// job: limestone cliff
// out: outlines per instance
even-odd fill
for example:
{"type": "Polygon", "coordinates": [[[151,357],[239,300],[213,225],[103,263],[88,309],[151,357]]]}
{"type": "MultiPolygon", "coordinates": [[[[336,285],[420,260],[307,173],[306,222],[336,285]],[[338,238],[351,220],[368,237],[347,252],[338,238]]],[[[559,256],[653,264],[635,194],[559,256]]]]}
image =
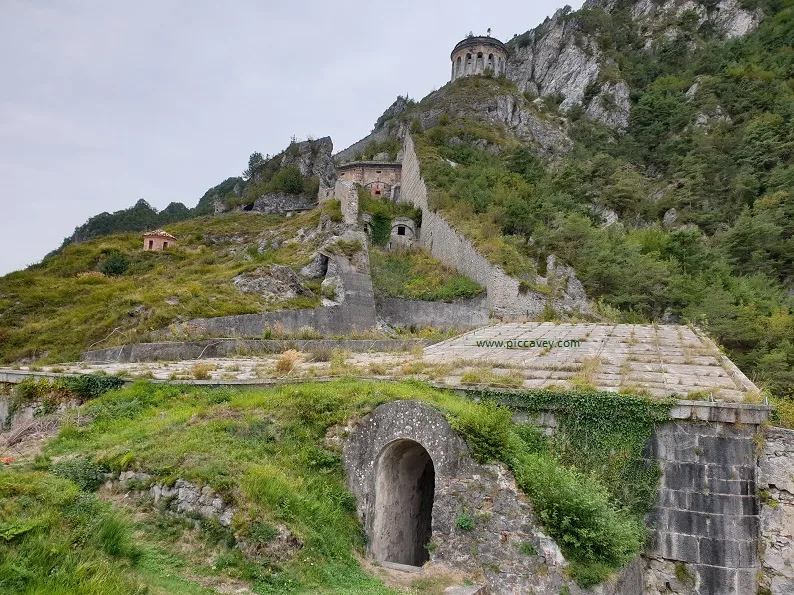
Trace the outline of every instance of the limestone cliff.
{"type": "Polygon", "coordinates": [[[602,52],[592,35],[584,33],[580,23],[563,9],[536,28],[513,40],[508,44],[511,54],[508,64],[507,75],[521,90],[543,97],[550,96],[560,96],[560,109],[567,111],[578,105],[585,107],[588,116],[615,128],[627,127],[630,108],[628,86],[621,77],[616,63],[602,52]],[[594,91],[594,96],[585,98],[594,91]]]}
{"type": "Polygon", "coordinates": [[[751,11],[743,8],[739,0],[721,0],[717,3],[691,0],[638,0],[634,2],[623,0],[587,0],[581,10],[572,13],[569,8],[561,9],[539,26],[509,41],[510,56],[507,75],[521,90],[543,97],[559,97],[561,110],[567,111],[581,105],[586,116],[619,130],[627,128],[630,111],[630,88],[621,72],[618,64],[611,56],[608,27],[627,26],[642,49],[649,51],[658,43],[675,39],[689,32],[704,36],[713,34],[726,39],[742,36],[757,27],[762,15],[760,10],[751,11]],[[619,22],[614,19],[617,14],[623,17],[619,22]]]}

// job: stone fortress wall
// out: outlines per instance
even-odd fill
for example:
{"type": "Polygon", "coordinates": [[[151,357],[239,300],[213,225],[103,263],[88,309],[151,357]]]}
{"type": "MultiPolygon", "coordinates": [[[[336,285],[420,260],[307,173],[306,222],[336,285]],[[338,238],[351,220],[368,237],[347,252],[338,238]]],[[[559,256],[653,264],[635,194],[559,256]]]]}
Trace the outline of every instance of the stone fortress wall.
{"type": "Polygon", "coordinates": [[[452,66],[451,81],[468,76],[483,74],[489,68],[496,77],[506,72],[508,56],[507,48],[498,39],[479,36],[466,38],[456,45],[451,54],[452,66]]]}
{"type": "MultiPolygon", "coordinates": [[[[478,250],[473,243],[436,213],[429,209],[426,185],[421,175],[419,162],[411,135],[406,133],[403,151],[403,161],[400,202],[407,202],[422,210],[422,224],[419,234],[419,243],[430,251],[432,256],[486,287],[488,300],[487,307],[496,316],[507,319],[533,318],[541,314],[548,302],[548,297],[538,292],[522,291],[519,280],[510,276],[500,267],[489,262],[478,250]]],[[[587,300],[574,300],[565,295],[561,298],[552,300],[552,306],[561,311],[588,310],[587,300]]]]}

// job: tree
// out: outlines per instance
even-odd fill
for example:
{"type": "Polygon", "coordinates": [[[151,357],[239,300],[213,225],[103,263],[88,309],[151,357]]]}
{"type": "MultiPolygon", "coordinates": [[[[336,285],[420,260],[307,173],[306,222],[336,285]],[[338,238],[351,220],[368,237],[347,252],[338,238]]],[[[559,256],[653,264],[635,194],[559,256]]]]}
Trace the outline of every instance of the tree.
{"type": "Polygon", "coordinates": [[[250,155],[248,163],[248,168],[243,172],[243,176],[245,180],[249,180],[253,178],[259,168],[265,164],[265,159],[263,155],[259,152],[255,152],[250,155]]]}

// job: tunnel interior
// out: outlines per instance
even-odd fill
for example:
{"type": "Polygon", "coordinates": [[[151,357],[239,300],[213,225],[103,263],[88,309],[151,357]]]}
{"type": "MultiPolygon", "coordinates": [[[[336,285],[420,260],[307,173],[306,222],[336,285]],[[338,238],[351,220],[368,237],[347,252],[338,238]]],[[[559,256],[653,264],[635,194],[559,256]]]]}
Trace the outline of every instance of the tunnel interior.
{"type": "Polygon", "coordinates": [[[432,512],[435,489],[435,469],[430,455],[422,445],[412,440],[402,439],[390,443],[384,447],[377,459],[375,474],[375,510],[371,551],[376,560],[416,566],[421,566],[430,558],[426,546],[430,540],[432,531],[432,512]]]}

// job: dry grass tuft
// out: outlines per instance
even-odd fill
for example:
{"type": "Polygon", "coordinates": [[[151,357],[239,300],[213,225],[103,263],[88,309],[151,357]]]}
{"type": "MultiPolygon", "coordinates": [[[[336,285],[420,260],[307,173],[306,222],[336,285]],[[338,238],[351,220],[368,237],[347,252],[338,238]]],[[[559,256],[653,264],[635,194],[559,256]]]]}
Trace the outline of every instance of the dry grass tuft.
{"type": "Polygon", "coordinates": [[[192,375],[194,379],[199,380],[210,380],[212,377],[211,372],[216,369],[216,365],[208,363],[198,363],[193,366],[191,370],[192,375]]]}
{"type": "Polygon", "coordinates": [[[278,373],[288,373],[294,370],[295,365],[300,359],[300,353],[295,350],[287,350],[281,354],[276,363],[275,368],[278,373]]]}

